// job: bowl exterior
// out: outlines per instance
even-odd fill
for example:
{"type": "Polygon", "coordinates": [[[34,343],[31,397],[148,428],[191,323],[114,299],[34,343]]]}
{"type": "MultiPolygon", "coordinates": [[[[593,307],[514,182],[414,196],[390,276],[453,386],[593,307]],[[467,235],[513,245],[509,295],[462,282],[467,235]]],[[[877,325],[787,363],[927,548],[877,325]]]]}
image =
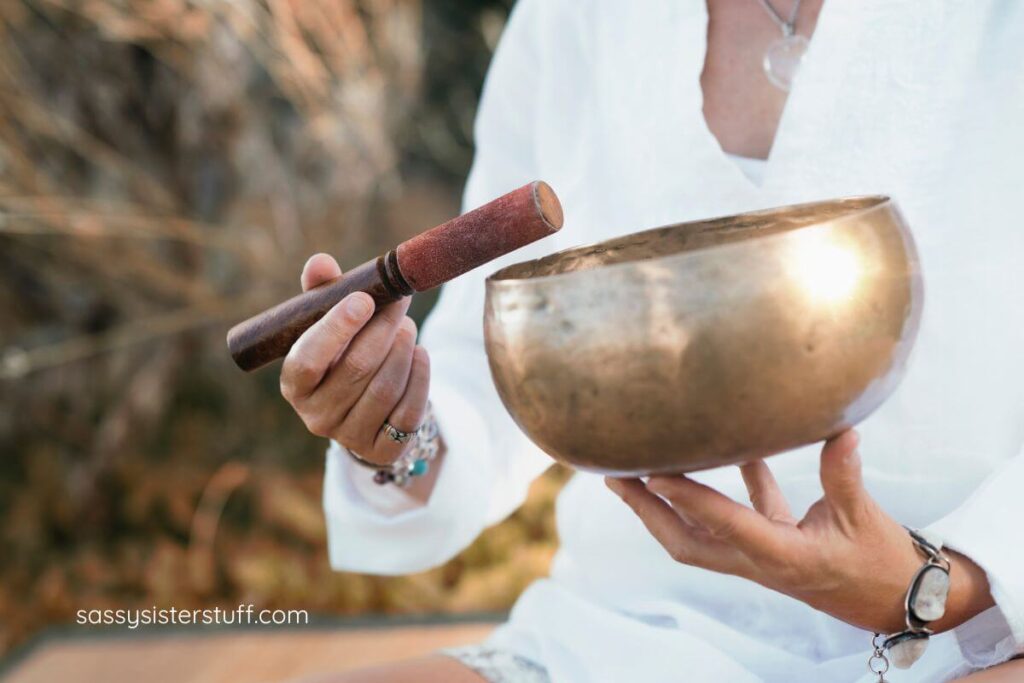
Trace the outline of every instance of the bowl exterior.
{"type": "Polygon", "coordinates": [[[892,201],[876,207],[810,226],[708,248],[538,278],[488,280],[484,324],[486,350],[497,391],[515,421],[536,444],[555,459],[577,468],[617,475],[685,472],[746,461],[822,440],[864,419],[886,399],[901,377],[918,328],[923,299],[919,264],[910,233],[892,201]]]}

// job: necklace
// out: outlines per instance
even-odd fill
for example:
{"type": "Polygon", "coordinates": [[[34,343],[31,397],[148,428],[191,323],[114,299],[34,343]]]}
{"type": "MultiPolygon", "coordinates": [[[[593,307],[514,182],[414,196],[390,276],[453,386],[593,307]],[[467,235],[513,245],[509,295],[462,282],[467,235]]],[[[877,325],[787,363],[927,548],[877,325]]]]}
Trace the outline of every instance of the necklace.
{"type": "Polygon", "coordinates": [[[772,42],[765,51],[762,64],[766,76],[773,85],[784,92],[788,92],[797,73],[802,59],[809,43],[807,38],[794,32],[801,0],[795,0],[788,21],[782,17],[769,0],[758,0],[763,7],[782,32],[782,37],[772,42]]]}

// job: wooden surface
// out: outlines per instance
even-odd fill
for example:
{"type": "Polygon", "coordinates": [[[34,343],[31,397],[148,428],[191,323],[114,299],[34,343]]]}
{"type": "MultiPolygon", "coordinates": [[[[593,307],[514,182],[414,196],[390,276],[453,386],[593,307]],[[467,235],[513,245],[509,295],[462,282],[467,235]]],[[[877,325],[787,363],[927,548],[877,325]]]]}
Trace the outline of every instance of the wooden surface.
{"type": "Polygon", "coordinates": [[[148,635],[72,638],[42,643],[2,679],[5,683],[138,683],[274,683],[357,668],[422,655],[443,647],[480,642],[495,627],[492,623],[359,629],[277,629],[148,635]]]}

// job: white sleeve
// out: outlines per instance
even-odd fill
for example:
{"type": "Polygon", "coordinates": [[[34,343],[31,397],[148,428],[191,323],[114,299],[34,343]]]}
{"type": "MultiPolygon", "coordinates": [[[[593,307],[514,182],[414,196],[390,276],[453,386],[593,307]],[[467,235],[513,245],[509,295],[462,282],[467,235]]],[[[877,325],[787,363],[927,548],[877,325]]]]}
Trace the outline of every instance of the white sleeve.
{"type": "MultiPolygon", "coordinates": [[[[505,411],[493,385],[483,345],[482,328],[485,277],[503,264],[536,257],[546,248],[539,243],[484,266],[444,286],[438,303],[425,324],[421,338],[431,357],[430,399],[447,449],[431,498],[425,505],[417,504],[397,487],[373,485],[370,471],[355,464],[341,446],[333,443],[327,454],[324,495],[330,562],[335,569],[381,574],[401,574],[423,570],[448,560],[472,542],[485,527],[501,520],[522,503],[532,480],[551,464],[549,459],[527,440],[505,411]]],[[[541,65],[538,46],[543,39],[541,9],[548,0],[521,0],[514,9],[490,67],[475,125],[476,155],[464,195],[464,210],[471,209],[539,177],[533,150],[535,83],[541,65]]]]}
{"type": "Polygon", "coordinates": [[[954,630],[964,658],[976,668],[992,666],[1024,652],[1024,548],[1022,526],[1024,520],[1024,450],[989,477],[964,504],[929,528],[950,548],[968,557],[986,572],[995,606],[954,630]]]}

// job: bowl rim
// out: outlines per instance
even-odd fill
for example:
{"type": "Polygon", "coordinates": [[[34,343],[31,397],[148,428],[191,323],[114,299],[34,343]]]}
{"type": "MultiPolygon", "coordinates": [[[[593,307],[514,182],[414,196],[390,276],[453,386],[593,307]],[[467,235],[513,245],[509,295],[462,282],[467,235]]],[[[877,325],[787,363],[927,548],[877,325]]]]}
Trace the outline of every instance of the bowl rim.
{"type": "MultiPolygon", "coordinates": [[[[784,230],[764,235],[755,235],[749,238],[726,243],[681,250],[642,259],[631,259],[580,270],[555,273],[531,277],[504,277],[507,271],[576,252],[582,252],[627,237],[630,233],[615,236],[604,240],[573,246],[536,258],[509,264],[495,271],[485,279],[486,288],[505,288],[541,284],[571,276],[602,271],[608,268],[630,267],[642,262],[654,262],[687,256],[702,251],[732,247],[754,241],[790,234],[793,230],[784,230]]],[[[638,235],[670,229],[715,222],[724,219],[745,217],[774,216],[812,207],[849,203],[862,205],[827,219],[808,223],[794,230],[804,230],[829,226],[853,220],[869,213],[894,209],[897,205],[890,195],[882,194],[852,195],[716,216],[662,225],[638,231],[630,234],[638,235]]]]}

